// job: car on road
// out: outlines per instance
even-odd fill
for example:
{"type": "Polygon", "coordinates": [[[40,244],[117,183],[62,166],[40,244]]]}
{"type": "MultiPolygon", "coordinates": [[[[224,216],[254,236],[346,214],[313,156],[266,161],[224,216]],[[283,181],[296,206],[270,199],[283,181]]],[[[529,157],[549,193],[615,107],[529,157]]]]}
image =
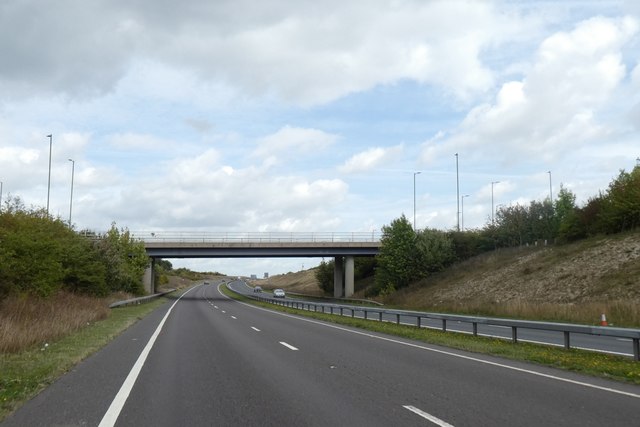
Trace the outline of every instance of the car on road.
{"type": "Polygon", "coordinates": [[[208,281],[204,281],[203,285],[204,284],[205,285],[209,285],[209,282],[208,281]]]}
{"type": "Polygon", "coordinates": [[[274,299],[275,298],[285,298],[285,291],[281,289],[275,289],[273,292],[274,299]]]}
{"type": "Polygon", "coordinates": [[[262,288],[259,286],[255,286],[253,290],[254,293],[260,293],[262,292],[262,288]]]}

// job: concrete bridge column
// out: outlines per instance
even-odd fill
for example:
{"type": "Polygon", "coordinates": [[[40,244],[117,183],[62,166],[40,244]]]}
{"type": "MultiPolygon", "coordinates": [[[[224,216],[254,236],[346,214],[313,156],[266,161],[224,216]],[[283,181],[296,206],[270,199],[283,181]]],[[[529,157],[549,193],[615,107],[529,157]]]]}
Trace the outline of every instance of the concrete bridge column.
{"type": "Polygon", "coordinates": [[[348,298],[354,295],[354,256],[346,256],[345,277],[345,297],[348,298]]]}
{"type": "Polygon", "coordinates": [[[343,266],[343,258],[337,255],[334,260],[334,298],[341,298],[343,295],[343,275],[344,271],[343,266]]]}
{"type": "Polygon", "coordinates": [[[155,285],[154,281],[155,275],[154,269],[155,265],[155,258],[151,258],[150,263],[144,273],[143,278],[143,284],[145,291],[149,294],[155,294],[155,285]]]}

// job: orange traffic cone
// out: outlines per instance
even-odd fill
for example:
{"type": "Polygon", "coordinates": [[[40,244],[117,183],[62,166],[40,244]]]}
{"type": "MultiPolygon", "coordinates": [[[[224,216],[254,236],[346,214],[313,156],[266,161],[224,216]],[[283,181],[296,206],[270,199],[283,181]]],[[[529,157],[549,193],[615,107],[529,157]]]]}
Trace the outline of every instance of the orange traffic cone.
{"type": "Polygon", "coordinates": [[[608,325],[605,314],[603,313],[601,316],[600,326],[608,326],[608,325]]]}

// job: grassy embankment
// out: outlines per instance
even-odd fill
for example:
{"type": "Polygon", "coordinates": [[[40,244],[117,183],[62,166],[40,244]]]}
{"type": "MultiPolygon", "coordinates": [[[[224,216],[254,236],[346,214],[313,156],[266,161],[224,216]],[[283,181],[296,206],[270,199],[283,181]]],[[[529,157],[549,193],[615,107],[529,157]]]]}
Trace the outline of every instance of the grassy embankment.
{"type": "Polygon", "coordinates": [[[113,296],[107,300],[64,293],[49,299],[29,299],[11,298],[3,301],[0,307],[0,421],[24,402],[34,396],[66,371],[105,345],[124,330],[159,306],[166,302],[166,298],[160,298],[146,304],[124,307],[112,310],[108,308],[109,302],[114,300],[113,296]]]}
{"type": "Polygon", "coordinates": [[[566,350],[554,347],[524,343],[513,344],[509,341],[484,337],[476,337],[464,334],[408,326],[387,322],[380,322],[293,309],[255,301],[234,293],[222,286],[223,292],[230,297],[271,309],[304,316],[333,323],[349,326],[457,349],[502,357],[515,360],[525,361],[599,377],[637,384],[640,384],[640,363],[634,361],[630,358],[586,351],[576,349],[566,350]]]}
{"type": "Polygon", "coordinates": [[[587,239],[571,244],[537,248],[532,247],[507,249],[490,252],[451,266],[442,272],[426,278],[385,298],[383,302],[388,305],[420,310],[587,324],[597,324],[604,312],[610,324],[623,327],[640,327],[640,232],[635,231],[611,236],[604,236],[587,239]]]}

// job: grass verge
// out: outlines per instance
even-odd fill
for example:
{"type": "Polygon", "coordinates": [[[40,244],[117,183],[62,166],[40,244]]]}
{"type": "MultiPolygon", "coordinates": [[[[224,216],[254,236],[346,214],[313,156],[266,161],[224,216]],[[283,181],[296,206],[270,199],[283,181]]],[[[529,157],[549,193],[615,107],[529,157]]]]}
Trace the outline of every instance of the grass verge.
{"type": "Polygon", "coordinates": [[[444,332],[436,330],[403,325],[387,322],[381,322],[299,310],[256,301],[235,293],[224,286],[219,288],[231,298],[270,309],[308,317],[329,322],[396,336],[432,344],[478,353],[493,355],[515,360],[524,361],[603,378],[640,385],[640,362],[636,362],[627,357],[606,354],[575,349],[566,350],[554,347],[521,342],[517,344],[502,339],[483,337],[479,337],[453,332],[444,332]]]}
{"type": "Polygon", "coordinates": [[[149,303],[113,309],[106,319],[95,322],[48,345],[16,353],[0,353],[0,422],[26,401],[34,396],[82,360],[101,348],[123,331],[158,307],[166,302],[166,298],[159,298],[149,303]]]}

